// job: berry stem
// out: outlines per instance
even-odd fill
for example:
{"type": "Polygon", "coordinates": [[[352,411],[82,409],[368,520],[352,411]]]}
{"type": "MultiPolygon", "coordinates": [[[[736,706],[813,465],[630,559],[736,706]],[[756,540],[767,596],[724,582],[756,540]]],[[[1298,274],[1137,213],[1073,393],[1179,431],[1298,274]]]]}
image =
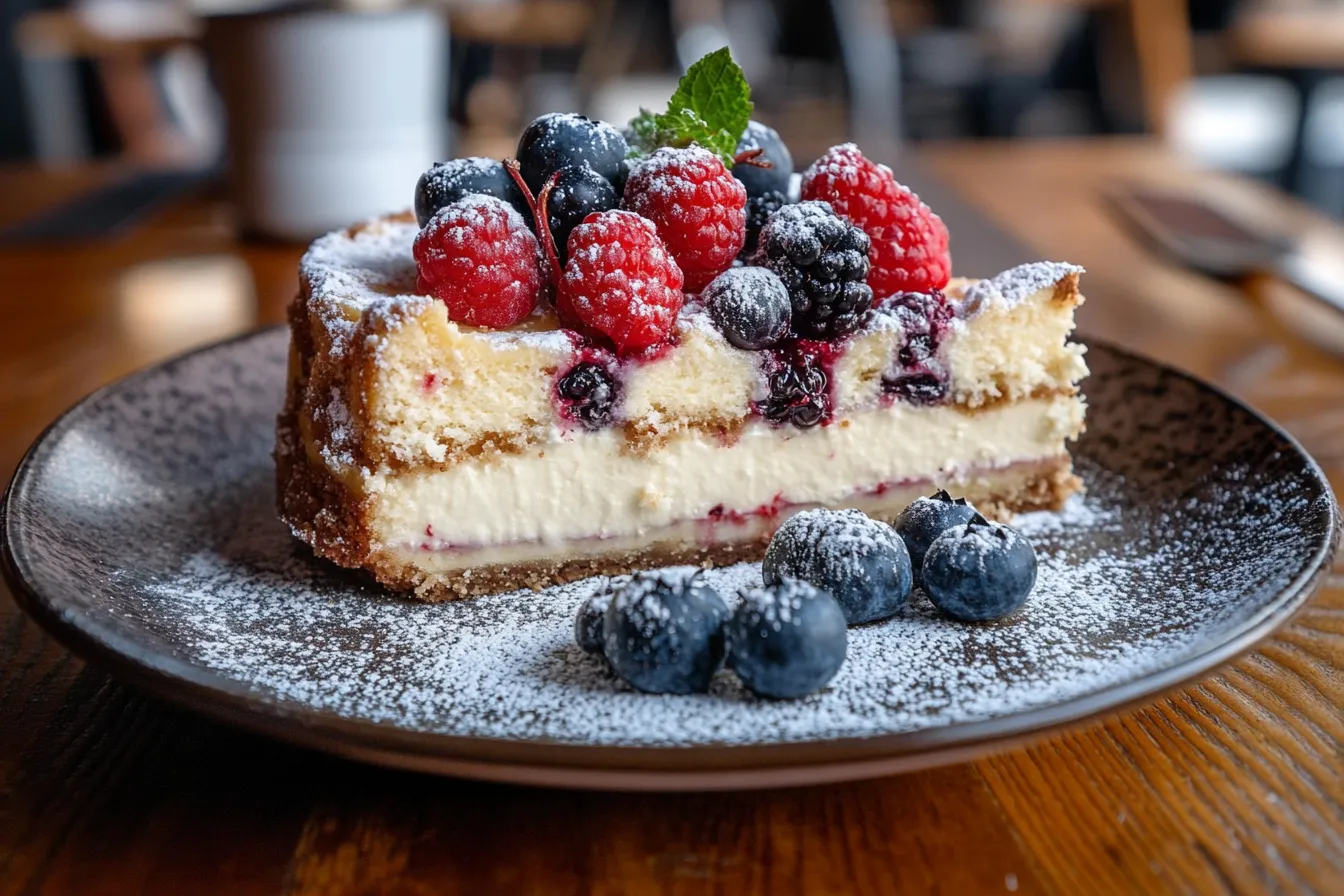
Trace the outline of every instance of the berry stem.
{"type": "Polygon", "coordinates": [[[763,154],[764,148],[757,148],[745,150],[734,157],[733,161],[733,165],[742,164],[765,169],[773,168],[773,164],[771,161],[758,158],[763,154]]]}
{"type": "Polygon", "coordinates": [[[543,248],[547,255],[552,272],[552,285],[558,289],[562,271],[553,235],[549,227],[548,204],[551,193],[559,178],[561,172],[555,171],[541,189],[537,202],[538,218],[538,230],[542,235],[543,248]]]}
{"type": "Polygon", "coordinates": [[[520,163],[515,159],[507,159],[503,163],[522,193],[532,215],[537,233],[547,258],[551,273],[551,285],[557,289],[562,272],[553,237],[550,231],[547,210],[547,205],[551,191],[558,180],[559,170],[554,173],[543,187],[539,197],[534,195],[522,176],[520,170],[520,163]]]}

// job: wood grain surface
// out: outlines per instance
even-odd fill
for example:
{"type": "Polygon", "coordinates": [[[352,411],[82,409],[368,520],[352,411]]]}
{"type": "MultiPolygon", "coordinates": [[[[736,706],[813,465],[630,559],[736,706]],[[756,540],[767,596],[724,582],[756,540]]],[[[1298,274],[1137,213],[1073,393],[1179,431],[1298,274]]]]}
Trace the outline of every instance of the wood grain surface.
{"type": "MultiPolygon", "coordinates": [[[[744,794],[648,795],[544,791],[432,778],[362,766],[264,741],[139,695],[55,646],[7,600],[0,601],[0,894],[203,893],[251,894],[640,893],[1344,893],[1344,566],[1339,566],[1324,590],[1275,638],[1211,679],[1133,712],[972,763],[855,784],[744,794]]],[[[1344,486],[1344,361],[1313,346],[1263,310],[1283,289],[1274,283],[1238,289],[1184,273],[1130,241],[1107,213],[1102,193],[1123,180],[1208,189],[1244,212],[1317,241],[1344,240],[1337,228],[1263,187],[1186,171],[1155,144],[1120,142],[1000,146],[947,145],[922,152],[927,168],[1040,256],[1075,261],[1088,267],[1081,327],[1212,379],[1280,421],[1317,456],[1338,491],[1344,486]]],[[[90,389],[169,353],[246,326],[277,322],[296,283],[297,246],[238,245],[225,207],[203,199],[168,210],[119,242],[59,248],[0,249],[0,465],[10,471],[44,424],[90,389]],[[198,305],[165,300],[188,286],[198,305]]],[[[69,195],[34,176],[0,169],[0,184],[69,195]]]]}

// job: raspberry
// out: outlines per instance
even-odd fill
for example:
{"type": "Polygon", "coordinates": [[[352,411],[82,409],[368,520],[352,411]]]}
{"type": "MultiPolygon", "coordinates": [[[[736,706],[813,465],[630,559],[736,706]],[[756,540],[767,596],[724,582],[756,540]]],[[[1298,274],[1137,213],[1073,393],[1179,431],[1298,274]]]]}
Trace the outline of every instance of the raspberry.
{"type": "Polygon", "coordinates": [[[612,210],[590,214],[571,234],[568,245],[569,258],[559,285],[557,308],[563,320],[575,321],[611,340],[620,354],[628,354],[669,340],[684,298],[682,272],[661,241],[653,223],[629,211],[612,210]]]}
{"type": "Polygon", "coordinates": [[[831,148],[805,172],[802,179],[801,199],[828,201],[835,211],[861,227],[871,238],[871,269],[867,281],[879,298],[905,292],[927,292],[944,288],[950,276],[951,261],[948,249],[949,236],[945,225],[912,191],[897,182],[890,168],[867,160],[854,144],[843,144],[831,148]]]}
{"type": "Polygon", "coordinates": [[[623,206],[654,222],[659,235],[684,275],[687,292],[699,292],[732,263],[744,246],[746,190],[715,155],[697,145],[684,148],[660,148],[632,172],[625,186],[623,206]]]}
{"type": "Polygon", "coordinates": [[[469,195],[438,210],[414,240],[413,254],[418,266],[417,291],[433,295],[446,304],[450,320],[473,326],[500,328],[511,326],[528,316],[537,304],[543,279],[541,247],[521,215],[511,205],[491,196],[469,195]]]}

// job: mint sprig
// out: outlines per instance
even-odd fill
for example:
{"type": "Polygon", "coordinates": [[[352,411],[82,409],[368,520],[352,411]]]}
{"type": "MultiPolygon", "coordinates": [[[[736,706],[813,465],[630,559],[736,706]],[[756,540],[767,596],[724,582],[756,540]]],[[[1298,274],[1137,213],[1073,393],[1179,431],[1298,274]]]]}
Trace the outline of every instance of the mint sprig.
{"type": "Polygon", "coordinates": [[[647,154],[662,146],[685,146],[696,143],[717,155],[727,167],[732,167],[738,141],[745,130],[753,109],[749,85],[742,70],[732,59],[728,48],[724,47],[701,58],[688,69],[671,98],[665,112],[655,113],[645,110],[629,122],[633,137],[632,148],[636,154],[647,154]]]}

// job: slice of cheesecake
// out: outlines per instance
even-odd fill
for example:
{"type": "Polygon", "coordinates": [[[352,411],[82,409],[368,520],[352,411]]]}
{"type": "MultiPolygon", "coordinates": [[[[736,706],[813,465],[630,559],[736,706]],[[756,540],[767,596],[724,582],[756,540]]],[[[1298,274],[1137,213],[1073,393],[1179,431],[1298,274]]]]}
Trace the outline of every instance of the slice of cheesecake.
{"type": "Polygon", "coordinates": [[[539,311],[511,330],[483,330],[451,323],[442,303],[415,293],[416,269],[410,250],[417,226],[410,216],[381,219],[318,239],[301,263],[301,290],[290,310],[292,342],[287,398],[279,423],[276,453],[280,515],[317,554],[344,566],[366,568],[385,586],[434,601],[674,563],[719,564],[760,557],[772,532],[791,513],[806,507],[852,507],[889,521],[916,497],[942,486],[1000,517],[1024,509],[1057,508],[1078,486],[1066,445],[1083,429],[1084,404],[1076,385],[1086,373],[1082,346],[1069,342],[1081,268],[1059,263],[1030,263],[984,281],[953,280],[944,293],[908,294],[880,301],[858,333],[836,343],[795,342],[787,349],[748,352],[731,346],[705,311],[689,300],[669,344],[637,358],[618,358],[539,311]]]}

